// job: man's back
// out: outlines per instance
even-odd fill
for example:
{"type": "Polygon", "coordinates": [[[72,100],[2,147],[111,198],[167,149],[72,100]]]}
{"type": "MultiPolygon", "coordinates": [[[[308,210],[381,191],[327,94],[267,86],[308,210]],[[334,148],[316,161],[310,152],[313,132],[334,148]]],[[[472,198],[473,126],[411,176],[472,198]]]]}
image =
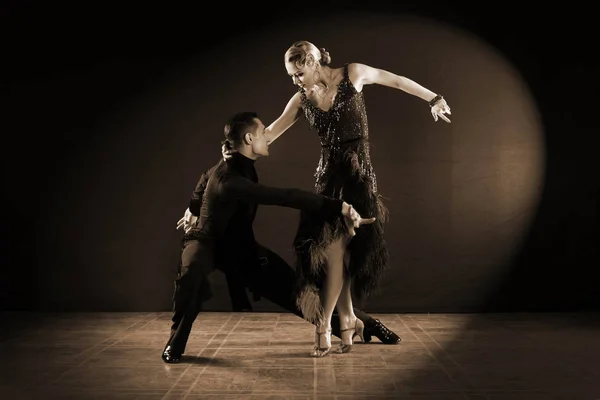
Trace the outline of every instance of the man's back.
{"type": "Polygon", "coordinates": [[[203,238],[234,243],[241,239],[245,241],[254,240],[252,225],[256,214],[257,204],[243,198],[238,194],[239,190],[231,189],[238,186],[245,181],[256,183],[258,181],[252,160],[242,157],[237,157],[227,161],[221,160],[203,176],[206,181],[203,189],[201,206],[199,210],[199,219],[197,227],[193,229],[195,235],[203,238]]]}
{"type": "Polygon", "coordinates": [[[236,152],[230,159],[220,161],[208,171],[203,174],[194,191],[190,204],[191,213],[199,216],[198,224],[186,235],[186,239],[190,239],[214,241],[218,248],[217,266],[223,269],[228,269],[234,265],[238,267],[250,260],[256,261],[256,244],[252,227],[258,204],[283,206],[317,213],[327,221],[341,216],[342,200],[325,197],[313,192],[291,188],[277,188],[260,185],[254,165],[256,161],[236,152]]]}
{"type": "Polygon", "coordinates": [[[239,157],[226,161],[219,161],[209,174],[205,190],[204,190],[197,231],[198,236],[214,240],[217,250],[215,254],[217,268],[228,272],[257,262],[255,237],[253,230],[253,225],[257,208],[257,203],[251,202],[236,195],[231,189],[231,185],[238,185],[242,181],[257,183],[258,179],[254,168],[253,161],[244,157],[239,157]]]}

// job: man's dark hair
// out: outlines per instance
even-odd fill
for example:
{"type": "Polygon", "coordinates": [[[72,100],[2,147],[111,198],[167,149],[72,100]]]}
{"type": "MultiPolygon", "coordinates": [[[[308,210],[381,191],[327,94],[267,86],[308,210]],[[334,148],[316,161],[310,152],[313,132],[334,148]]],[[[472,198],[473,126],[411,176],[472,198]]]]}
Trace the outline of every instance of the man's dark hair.
{"type": "Polygon", "coordinates": [[[249,131],[256,130],[257,124],[255,119],[259,118],[257,113],[252,111],[238,112],[230,118],[224,128],[224,134],[226,139],[224,144],[230,148],[234,148],[241,144],[243,140],[243,136],[249,131]]]}

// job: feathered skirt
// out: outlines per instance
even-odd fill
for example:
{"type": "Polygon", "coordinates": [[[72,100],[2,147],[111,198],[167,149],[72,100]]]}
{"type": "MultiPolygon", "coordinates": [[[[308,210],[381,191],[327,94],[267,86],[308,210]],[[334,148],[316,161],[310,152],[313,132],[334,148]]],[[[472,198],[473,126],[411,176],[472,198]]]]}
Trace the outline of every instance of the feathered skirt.
{"type": "Polygon", "coordinates": [[[370,160],[367,143],[363,140],[356,140],[343,145],[339,145],[334,148],[323,148],[316,176],[316,191],[321,194],[341,199],[350,204],[364,218],[376,217],[376,222],[356,228],[356,235],[350,238],[344,221],[341,216],[334,221],[324,221],[318,214],[302,211],[299,226],[294,241],[297,262],[296,269],[296,302],[305,319],[311,322],[319,322],[323,315],[320,293],[327,271],[327,249],[333,242],[345,238],[349,240],[347,245],[344,265],[345,275],[351,278],[353,303],[359,304],[376,291],[380,280],[388,265],[388,252],[384,234],[384,224],[387,219],[387,210],[377,190],[376,178],[370,160]]]}

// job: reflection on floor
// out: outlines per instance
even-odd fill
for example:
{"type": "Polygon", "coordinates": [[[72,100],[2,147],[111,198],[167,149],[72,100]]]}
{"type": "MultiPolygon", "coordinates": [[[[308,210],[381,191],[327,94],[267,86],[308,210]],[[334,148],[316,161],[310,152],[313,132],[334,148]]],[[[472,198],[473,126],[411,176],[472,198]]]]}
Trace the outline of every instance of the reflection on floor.
{"type": "MultiPolygon", "coordinates": [[[[352,353],[331,355],[322,359],[309,358],[314,331],[310,324],[290,314],[270,313],[202,313],[196,323],[182,364],[170,365],[162,363],[160,354],[169,333],[170,313],[131,313],[43,314],[11,312],[2,314],[0,345],[0,398],[5,399],[256,399],[382,399],[386,398],[432,400],[475,399],[514,399],[535,400],[539,399],[600,400],[600,315],[590,314],[374,314],[404,340],[398,345],[382,345],[375,337],[370,344],[357,344],[352,353]]],[[[334,347],[340,341],[334,337],[334,347]]]]}

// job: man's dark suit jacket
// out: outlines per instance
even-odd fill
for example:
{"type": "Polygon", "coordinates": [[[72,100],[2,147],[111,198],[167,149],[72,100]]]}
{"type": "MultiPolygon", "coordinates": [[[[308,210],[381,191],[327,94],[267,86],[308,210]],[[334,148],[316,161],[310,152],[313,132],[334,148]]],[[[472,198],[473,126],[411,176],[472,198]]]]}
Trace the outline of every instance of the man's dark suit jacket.
{"type": "Polygon", "coordinates": [[[252,270],[259,267],[258,246],[252,229],[258,205],[275,205],[320,213],[325,220],[332,220],[341,216],[342,200],[331,198],[312,192],[298,189],[269,187],[259,184],[253,160],[235,152],[230,159],[220,161],[214,166],[202,174],[191,196],[189,209],[192,214],[199,217],[198,226],[185,235],[184,240],[199,240],[211,249],[206,256],[214,255],[213,266],[226,274],[231,296],[242,296],[247,299],[243,282],[252,282],[252,270]]]}

